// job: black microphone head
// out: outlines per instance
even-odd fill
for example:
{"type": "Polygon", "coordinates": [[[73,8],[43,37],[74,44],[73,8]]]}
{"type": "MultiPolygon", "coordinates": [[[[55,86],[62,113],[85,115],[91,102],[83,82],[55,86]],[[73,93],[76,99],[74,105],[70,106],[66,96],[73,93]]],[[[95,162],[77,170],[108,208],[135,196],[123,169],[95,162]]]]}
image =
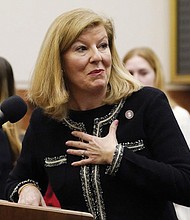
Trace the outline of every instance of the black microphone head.
{"type": "Polygon", "coordinates": [[[0,123],[1,125],[6,122],[9,121],[12,123],[14,123],[20,120],[26,114],[27,110],[27,106],[23,99],[19,96],[15,95],[13,96],[12,96],[3,101],[0,107],[0,109],[3,114],[2,122],[0,123]]]}

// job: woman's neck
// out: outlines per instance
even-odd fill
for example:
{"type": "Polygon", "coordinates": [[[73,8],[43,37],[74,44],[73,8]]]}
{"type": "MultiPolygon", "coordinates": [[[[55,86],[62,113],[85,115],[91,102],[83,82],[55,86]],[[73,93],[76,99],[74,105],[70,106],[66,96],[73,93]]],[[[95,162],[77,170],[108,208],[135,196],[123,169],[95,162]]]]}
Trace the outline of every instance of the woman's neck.
{"type": "Polygon", "coordinates": [[[103,101],[105,97],[105,93],[101,94],[97,94],[98,93],[94,94],[87,94],[83,95],[77,94],[73,97],[73,96],[70,97],[69,106],[70,109],[75,110],[79,110],[83,111],[93,109],[102,106],[104,104],[103,101]]]}

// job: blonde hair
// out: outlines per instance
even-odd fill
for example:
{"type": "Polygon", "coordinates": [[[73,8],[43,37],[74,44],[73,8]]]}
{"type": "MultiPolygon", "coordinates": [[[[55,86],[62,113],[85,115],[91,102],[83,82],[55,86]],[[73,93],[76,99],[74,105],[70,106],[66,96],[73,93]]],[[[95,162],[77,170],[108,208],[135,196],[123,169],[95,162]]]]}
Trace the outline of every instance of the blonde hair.
{"type": "Polygon", "coordinates": [[[151,48],[147,47],[136,47],[138,48],[134,48],[128,52],[127,53],[124,57],[123,60],[124,66],[128,60],[135,56],[139,56],[146,60],[154,71],[155,75],[155,78],[154,87],[159,89],[166,93],[168,97],[170,104],[172,107],[176,105],[176,103],[170,97],[166,90],[165,86],[163,69],[161,64],[160,60],[156,54],[151,48]]]}
{"type": "Polygon", "coordinates": [[[123,61],[124,64],[130,59],[135,56],[139,56],[146,60],[154,71],[155,75],[155,82],[154,84],[156,88],[163,90],[165,90],[164,86],[163,71],[162,66],[158,57],[153,50],[147,47],[138,47],[140,48],[135,48],[131,50],[124,56],[123,61]]]}
{"type": "MultiPolygon", "coordinates": [[[[13,95],[15,95],[15,89],[13,72],[12,68],[10,64],[5,58],[1,57],[0,58],[0,103],[1,103],[7,98],[13,95]]],[[[19,137],[17,125],[16,123],[14,124],[9,123],[11,122],[6,122],[6,123],[2,125],[2,127],[8,138],[11,148],[13,155],[12,153],[12,158],[13,166],[20,153],[21,149],[21,143],[19,137]]]]}
{"type": "Polygon", "coordinates": [[[17,129],[17,124],[12,124],[9,122],[6,123],[2,126],[8,138],[11,148],[13,154],[12,155],[12,162],[14,166],[15,164],[15,163],[18,158],[20,154],[21,148],[21,142],[19,138],[18,127],[17,129]]]}
{"type": "Polygon", "coordinates": [[[114,30],[112,20],[99,15],[91,10],[80,8],[82,9],[77,9],[64,13],[58,17],[57,17],[48,30],[44,40],[42,44],[34,70],[30,88],[29,87],[28,97],[31,102],[35,105],[42,108],[46,114],[58,120],[61,120],[65,117],[67,117],[68,112],[69,90],[68,92],[66,82],[64,79],[64,73],[62,70],[64,67],[61,61],[62,54],[67,51],[80,35],[84,31],[88,28],[100,25],[104,26],[108,36],[109,44],[112,56],[112,67],[107,94],[104,102],[110,104],[114,103],[121,99],[124,96],[128,96],[133,92],[139,90],[141,87],[140,83],[135,80],[124,67],[119,57],[115,47],[114,38],[114,30]]]}

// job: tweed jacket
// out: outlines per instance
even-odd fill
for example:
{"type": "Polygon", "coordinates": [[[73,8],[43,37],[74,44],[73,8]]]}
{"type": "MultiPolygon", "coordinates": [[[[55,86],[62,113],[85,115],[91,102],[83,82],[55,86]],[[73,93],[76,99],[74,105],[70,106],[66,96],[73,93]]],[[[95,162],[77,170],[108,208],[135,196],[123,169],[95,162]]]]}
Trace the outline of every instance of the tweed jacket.
{"type": "Polygon", "coordinates": [[[70,111],[69,117],[60,122],[51,119],[44,115],[42,109],[36,109],[33,114],[23,142],[22,152],[17,164],[10,176],[7,183],[6,194],[8,199],[12,201],[18,201],[18,188],[29,181],[39,186],[40,190],[44,195],[49,181],[63,209],[83,211],[92,213],[95,220],[177,220],[176,214],[173,206],[173,202],[188,206],[190,206],[190,153],[186,142],[178,125],[164,93],[157,89],[148,87],[145,87],[130,96],[113,105],[105,105],[92,110],[82,111],[70,111]],[[107,135],[110,124],[114,119],[118,119],[119,123],[116,134],[118,142],[113,161],[111,165],[91,165],[79,167],[75,167],[71,166],[71,162],[82,159],[78,156],[68,155],[65,151],[69,148],[64,144],[68,140],[77,139],[71,135],[71,131],[75,130],[79,130],[102,137],[107,135]]]}

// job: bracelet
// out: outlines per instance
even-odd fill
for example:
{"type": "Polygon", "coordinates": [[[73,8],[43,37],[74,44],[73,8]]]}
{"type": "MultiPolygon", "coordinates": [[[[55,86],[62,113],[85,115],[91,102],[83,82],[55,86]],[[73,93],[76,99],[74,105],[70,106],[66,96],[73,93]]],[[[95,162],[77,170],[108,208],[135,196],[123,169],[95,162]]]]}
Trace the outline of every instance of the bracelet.
{"type": "Polygon", "coordinates": [[[107,168],[105,172],[105,174],[106,174],[110,175],[115,176],[120,166],[120,165],[123,155],[124,148],[122,144],[117,144],[116,147],[113,157],[113,160],[111,165],[107,166],[107,168]]]}
{"type": "Polygon", "coordinates": [[[21,192],[25,187],[29,186],[33,186],[37,188],[35,184],[31,183],[27,183],[23,185],[18,189],[18,194],[19,196],[21,192]]]}
{"type": "Polygon", "coordinates": [[[21,190],[20,188],[23,186],[27,184],[32,184],[38,188],[39,190],[40,191],[41,191],[40,186],[39,188],[38,182],[35,181],[31,179],[26,179],[28,180],[24,180],[20,182],[19,182],[13,190],[9,198],[9,200],[13,202],[17,202],[18,198],[18,192],[19,188],[21,192],[21,190]]]}

